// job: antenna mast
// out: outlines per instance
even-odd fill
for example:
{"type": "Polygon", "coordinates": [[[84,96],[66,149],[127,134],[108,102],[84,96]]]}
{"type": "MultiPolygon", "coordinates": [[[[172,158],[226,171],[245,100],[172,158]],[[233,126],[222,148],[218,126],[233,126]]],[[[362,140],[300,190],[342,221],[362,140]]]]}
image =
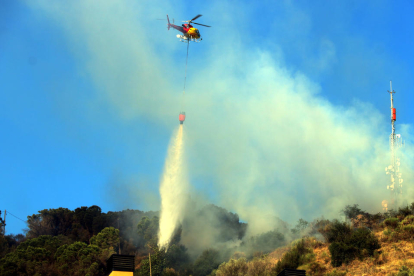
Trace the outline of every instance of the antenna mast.
{"type": "Polygon", "coordinates": [[[390,81],[390,91],[387,91],[390,93],[391,105],[391,123],[392,131],[389,137],[390,148],[391,154],[391,165],[385,168],[386,174],[390,174],[391,184],[386,187],[391,191],[392,195],[392,199],[391,204],[395,207],[397,207],[400,200],[402,196],[402,187],[403,179],[401,178],[400,165],[400,159],[397,155],[397,151],[402,145],[401,138],[401,134],[395,134],[396,109],[393,104],[393,95],[395,92],[392,88],[392,81],[390,81]]]}

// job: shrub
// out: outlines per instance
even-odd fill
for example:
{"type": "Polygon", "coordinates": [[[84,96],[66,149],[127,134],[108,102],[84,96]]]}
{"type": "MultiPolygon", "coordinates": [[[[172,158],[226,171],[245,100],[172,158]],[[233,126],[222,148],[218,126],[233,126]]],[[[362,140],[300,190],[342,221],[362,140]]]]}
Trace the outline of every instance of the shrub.
{"type": "Polygon", "coordinates": [[[414,222],[414,216],[412,215],[410,215],[406,217],[405,218],[401,223],[402,225],[406,225],[413,224],[414,222]]]}
{"type": "Polygon", "coordinates": [[[335,270],[331,271],[333,272],[327,273],[326,272],[325,276],[345,276],[346,274],[346,272],[339,271],[335,270]]]}
{"type": "Polygon", "coordinates": [[[381,253],[377,251],[375,251],[373,256],[374,258],[374,263],[377,265],[381,265],[387,262],[388,260],[388,254],[386,253],[381,253]]]}
{"type": "Polygon", "coordinates": [[[383,231],[383,233],[385,236],[389,236],[394,232],[388,229],[387,229],[383,231]]]}
{"type": "Polygon", "coordinates": [[[397,228],[399,224],[399,219],[394,217],[390,218],[386,218],[388,219],[384,220],[384,225],[393,229],[397,228]]]}
{"type": "Polygon", "coordinates": [[[413,212],[408,205],[405,207],[401,207],[398,209],[397,216],[404,217],[408,216],[413,214],[413,212]]]}
{"type": "Polygon", "coordinates": [[[162,275],[165,276],[178,276],[181,275],[172,268],[165,268],[162,275]]]}
{"type": "Polygon", "coordinates": [[[323,266],[316,262],[312,262],[309,266],[309,270],[311,275],[324,275],[322,274],[326,271],[326,267],[323,266]]]}
{"type": "Polygon", "coordinates": [[[334,242],[329,246],[329,250],[331,254],[331,263],[333,267],[338,267],[342,265],[342,263],[348,264],[357,257],[358,253],[358,248],[354,246],[345,244],[346,243],[340,242],[334,242]]]}
{"type": "Polygon", "coordinates": [[[311,228],[309,235],[314,235],[318,233],[322,235],[326,242],[327,238],[326,234],[327,232],[327,227],[331,222],[328,220],[323,219],[319,219],[310,223],[310,230],[311,228]]]}
{"type": "Polygon", "coordinates": [[[253,276],[258,275],[265,276],[269,276],[271,275],[272,267],[272,263],[267,259],[259,259],[257,258],[247,263],[248,270],[246,275],[251,275],[253,276]]]}
{"type": "Polygon", "coordinates": [[[334,220],[331,224],[327,225],[327,230],[326,234],[327,240],[329,243],[336,242],[342,242],[351,234],[352,230],[350,226],[345,222],[339,222],[338,220],[334,220]]]}
{"type": "Polygon", "coordinates": [[[298,224],[294,227],[296,228],[291,229],[291,232],[294,234],[299,234],[305,231],[309,224],[308,222],[302,219],[299,219],[298,224]]]}
{"type": "Polygon", "coordinates": [[[356,258],[362,259],[368,256],[372,256],[375,250],[380,248],[378,240],[368,229],[364,228],[359,228],[350,235],[344,237],[343,241],[335,241],[329,246],[329,250],[331,254],[331,258],[332,266],[335,267],[342,265],[342,263],[348,264],[356,258]]]}
{"type": "Polygon", "coordinates": [[[219,252],[216,250],[212,249],[208,249],[203,251],[201,255],[198,257],[194,263],[194,275],[198,276],[199,275],[207,275],[211,273],[211,271],[219,266],[220,262],[219,261],[219,252]]]}
{"type": "Polygon", "coordinates": [[[325,250],[324,252],[322,252],[321,256],[324,262],[327,263],[329,262],[330,258],[330,257],[325,250]]]}
{"type": "Polygon", "coordinates": [[[237,260],[232,259],[228,262],[226,263],[222,263],[215,272],[215,275],[218,276],[239,275],[246,275],[247,273],[248,268],[247,264],[246,259],[242,258],[237,260]]]}
{"type": "Polygon", "coordinates": [[[302,258],[302,263],[308,263],[312,262],[316,259],[316,255],[312,252],[305,254],[302,258]]]}
{"type": "Polygon", "coordinates": [[[404,235],[404,236],[409,238],[414,236],[414,225],[405,225],[407,226],[403,226],[402,231],[403,229],[404,235]]]}
{"type": "Polygon", "coordinates": [[[324,245],[324,243],[314,237],[310,237],[306,239],[306,242],[308,246],[315,249],[316,248],[318,248],[324,245]]]}
{"type": "Polygon", "coordinates": [[[368,255],[371,256],[373,255],[375,250],[380,248],[380,245],[377,238],[371,232],[371,231],[365,228],[360,228],[355,231],[352,234],[347,242],[349,244],[351,244],[357,247],[361,252],[362,254],[362,250],[366,250],[368,255]]]}
{"type": "Polygon", "coordinates": [[[312,253],[312,250],[306,247],[305,240],[302,239],[302,240],[298,242],[292,247],[290,251],[286,252],[284,256],[282,258],[277,264],[274,270],[276,274],[280,273],[283,269],[287,268],[296,269],[296,268],[304,263],[306,259],[306,254],[311,253],[312,253]]]}
{"type": "Polygon", "coordinates": [[[353,206],[347,205],[343,211],[342,209],[343,214],[349,219],[353,219],[357,217],[358,215],[363,214],[365,213],[359,208],[357,204],[356,204],[353,206]]]}
{"type": "Polygon", "coordinates": [[[272,231],[270,231],[256,236],[250,237],[250,238],[246,240],[244,245],[252,251],[264,252],[267,253],[272,251],[276,248],[281,246],[285,244],[285,238],[283,234],[276,230],[272,231]]]}
{"type": "Polygon", "coordinates": [[[398,276],[414,276],[414,269],[410,271],[411,270],[407,267],[403,265],[399,270],[399,272],[395,275],[398,276]]]}

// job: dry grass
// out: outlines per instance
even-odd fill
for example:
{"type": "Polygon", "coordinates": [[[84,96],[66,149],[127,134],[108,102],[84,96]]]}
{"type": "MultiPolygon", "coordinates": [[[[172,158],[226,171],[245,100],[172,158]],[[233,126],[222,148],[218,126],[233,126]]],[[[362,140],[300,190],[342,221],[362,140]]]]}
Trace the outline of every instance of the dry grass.
{"type": "MultiPolygon", "coordinates": [[[[383,232],[384,228],[379,228],[375,234],[379,241],[382,248],[378,250],[373,257],[366,257],[363,261],[355,260],[346,266],[344,265],[335,269],[331,265],[331,256],[328,248],[330,244],[317,242],[311,242],[307,244],[313,248],[317,263],[326,268],[326,270],[324,274],[333,272],[334,270],[342,272],[346,272],[346,275],[382,275],[386,276],[391,275],[395,275],[403,264],[412,270],[414,267],[414,242],[405,240],[404,241],[390,242],[383,232]]],[[[279,248],[268,255],[272,263],[276,263],[280,260],[284,253],[288,251],[290,247],[285,247],[283,248],[279,248]]],[[[307,275],[312,275],[309,270],[307,275]]]]}
{"type": "Polygon", "coordinates": [[[282,247],[278,248],[274,251],[269,254],[268,256],[270,260],[273,264],[276,264],[282,257],[288,250],[289,252],[290,247],[288,246],[284,247],[282,247]]]}

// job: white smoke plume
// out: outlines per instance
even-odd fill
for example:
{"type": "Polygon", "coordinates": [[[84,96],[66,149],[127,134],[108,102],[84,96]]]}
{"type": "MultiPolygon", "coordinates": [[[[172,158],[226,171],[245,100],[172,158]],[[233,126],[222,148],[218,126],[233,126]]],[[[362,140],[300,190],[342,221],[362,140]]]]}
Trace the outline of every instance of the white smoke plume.
{"type": "MultiPolygon", "coordinates": [[[[196,192],[205,195],[205,199],[238,214],[242,220],[249,223],[248,233],[253,235],[274,229],[276,220],[267,219],[277,217],[294,224],[300,217],[309,220],[323,215],[327,218],[337,217],[346,204],[359,204],[362,209],[371,212],[382,211],[381,201],[390,196],[386,188],[390,180],[383,170],[389,163],[388,135],[390,131],[388,114],[389,110],[388,79],[383,78],[383,91],[375,91],[375,98],[382,98],[386,104],[382,107],[358,100],[360,93],[349,93],[349,100],[342,105],[329,101],[328,95],[333,95],[336,91],[324,91],[319,84],[301,71],[286,64],[283,50],[278,43],[291,34],[291,49],[306,48],[297,37],[303,31],[305,36],[317,40],[308,30],[312,24],[312,15],[302,11],[298,16],[292,1],[279,2],[291,5],[292,16],[285,21],[276,18],[270,23],[272,34],[260,38],[260,45],[250,46],[248,30],[239,24],[250,24],[254,18],[245,13],[248,7],[223,1],[211,1],[203,14],[214,27],[202,31],[205,35],[202,43],[190,45],[189,68],[186,97],[186,151],[188,155],[190,178],[196,192]],[[226,34],[222,39],[214,39],[216,34],[226,34]],[[280,28],[285,28],[285,37],[280,35],[280,28]],[[223,14],[223,10],[234,11],[223,14]]],[[[116,111],[121,122],[134,119],[152,122],[153,126],[169,131],[176,122],[181,92],[186,46],[171,38],[176,33],[166,31],[164,25],[149,24],[150,20],[174,11],[173,7],[158,1],[126,1],[122,2],[82,1],[59,2],[29,1],[34,10],[52,21],[64,32],[80,71],[86,74],[97,88],[99,95],[91,100],[91,114],[103,101],[116,111]]],[[[341,41],[324,37],[319,43],[327,56],[313,56],[321,73],[335,65],[337,70],[343,70],[351,76],[357,75],[365,80],[367,75],[382,69],[366,65],[381,63],[383,55],[374,55],[371,49],[354,57],[354,49],[347,54],[353,57],[338,65],[342,53],[336,49],[341,41]]],[[[402,165],[406,200],[412,202],[414,193],[413,178],[413,154],[408,140],[402,165]]],[[[409,126],[400,132],[406,140],[413,133],[409,126]]],[[[176,225],[173,224],[162,226],[169,234],[176,225]]],[[[395,105],[403,101],[397,93],[395,105]]],[[[169,240],[167,233],[163,238],[163,244],[169,240]]],[[[131,137],[142,134],[130,132],[131,137]]],[[[182,218],[175,217],[175,223],[182,218]]]]}
{"type": "Polygon", "coordinates": [[[160,224],[158,246],[167,250],[171,239],[176,229],[182,222],[185,211],[189,186],[186,174],[185,165],[183,160],[184,156],[183,139],[183,126],[181,123],[177,131],[175,132],[169,146],[163,174],[160,185],[161,205],[160,224]]]}

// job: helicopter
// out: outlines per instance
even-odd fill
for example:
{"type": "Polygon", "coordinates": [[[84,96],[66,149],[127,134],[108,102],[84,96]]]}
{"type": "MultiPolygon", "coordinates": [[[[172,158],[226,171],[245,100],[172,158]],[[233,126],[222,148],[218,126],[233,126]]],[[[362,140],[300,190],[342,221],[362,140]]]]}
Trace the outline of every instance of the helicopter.
{"type": "Polygon", "coordinates": [[[182,24],[182,26],[175,25],[170,23],[168,15],[167,14],[168,27],[168,31],[171,27],[183,33],[182,35],[178,34],[176,38],[180,38],[180,41],[185,42],[193,41],[194,42],[200,42],[202,39],[199,30],[191,25],[192,24],[200,25],[206,27],[212,27],[207,25],[192,22],[202,16],[203,15],[199,14],[192,19],[190,20],[184,21],[182,22],[187,22],[186,24],[182,24]]]}

